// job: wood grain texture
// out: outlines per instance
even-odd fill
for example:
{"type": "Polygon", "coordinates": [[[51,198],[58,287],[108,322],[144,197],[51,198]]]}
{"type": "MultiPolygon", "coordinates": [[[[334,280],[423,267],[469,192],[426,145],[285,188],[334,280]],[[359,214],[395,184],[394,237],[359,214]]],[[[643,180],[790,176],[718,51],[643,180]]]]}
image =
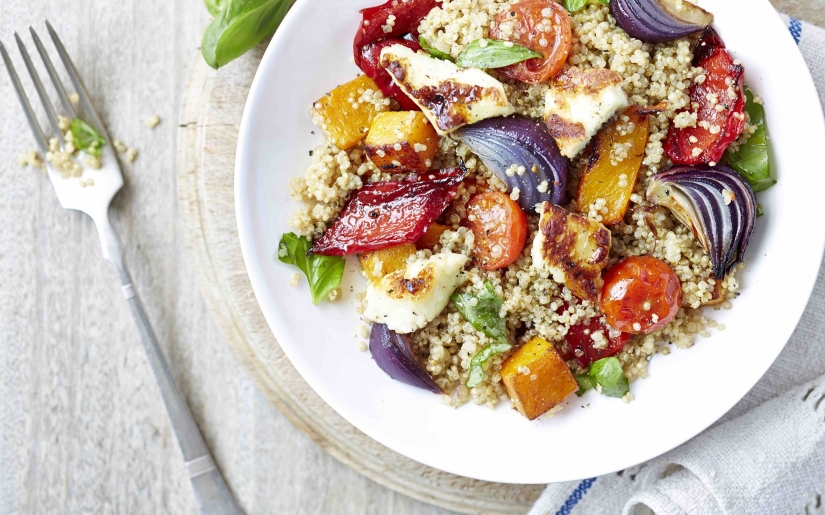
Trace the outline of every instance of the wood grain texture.
{"type": "Polygon", "coordinates": [[[233,69],[214,73],[196,56],[191,68],[181,113],[178,148],[178,186],[183,221],[206,300],[234,354],[262,391],[292,422],[332,455],[376,482],[424,501],[468,513],[518,514],[526,512],[541,492],[541,486],[507,485],[467,479],[430,468],[408,459],[379,444],[356,429],[328,406],[300,376],[283,353],[268,327],[252,291],[244,266],[234,214],[234,180],[233,165],[238,132],[247,94],[261,57],[262,47],[240,58],[233,69]]]}
{"type": "MultiPolygon", "coordinates": [[[[5,73],[0,71],[0,168],[4,183],[0,191],[0,373],[0,513],[195,513],[195,506],[181,458],[131,320],[108,265],[101,259],[95,229],[87,217],[61,209],[47,180],[38,172],[17,166],[17,156],[34,145],[5,73]]],[[[68,47],[112,135],[140,149],[138,161],[124,167],[126,186],[116,199],[113,218],[126,247],[127,258],[166,356],[225,477],[247,513],[348,514],[440,514],[449,512],[406,497],[370,481],[330,456],[287,420],[255,386],[229,350],[204,301],[190,261],[176,193],[176,122],[189,64],[208,18],[199,0],[128,0],[98,3],[91,0],[4,0],[0,9],[0,34],[7,45],[12,32],[50,18],[68,47]],[[153,131],[144,127],[140,120],[156,113],[165,121],[153,131]]],[[[825,0],[776,0],[775,5],[802,19],[825,25],[825,0]]],[[[20,56],[12,50],[14,62],[22,71],[20,56]]]]}

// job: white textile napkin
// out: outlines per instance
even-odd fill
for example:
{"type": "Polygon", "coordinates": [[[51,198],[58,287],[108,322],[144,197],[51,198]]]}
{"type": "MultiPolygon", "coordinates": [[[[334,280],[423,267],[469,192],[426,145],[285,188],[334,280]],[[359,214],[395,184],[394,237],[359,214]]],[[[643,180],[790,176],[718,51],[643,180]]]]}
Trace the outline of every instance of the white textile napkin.
{"type": "MultiPolygon", "coordinates": [[[[823,266],[808,306],[790,341],[775,363],[753,390],[717,424],[692,440],[658,459],[617,473],[581,481],[548,485],[528,515],[630,515],[654,513],[658,515],[778,515],[795,514],[804,515],[825,514],[825,375],[825,286],[825,270],[823,266]]],[[[822,102],[825,107],[825,30],[783,15],[782,17],[810,68],[822,102]]]]}

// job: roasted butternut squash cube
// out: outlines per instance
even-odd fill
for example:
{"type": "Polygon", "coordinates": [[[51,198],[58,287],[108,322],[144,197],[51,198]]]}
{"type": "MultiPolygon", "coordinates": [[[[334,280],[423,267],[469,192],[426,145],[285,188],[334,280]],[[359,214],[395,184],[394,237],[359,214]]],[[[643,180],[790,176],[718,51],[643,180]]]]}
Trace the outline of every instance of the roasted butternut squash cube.
{"type": "Polygon", "coordinates": [[[451,229],[448,226],[436,223],[432,223],[428,228],[426,232],[415,244],[417,249],[427,249],[432,250],[436,244],[440,243],[440,238],[443,233],[451,229]]]}
{"type": "Polygon", "coordinates": [[[405,268],[408,257],[416,253],[416,246],[412,243],[406,243],[400,245],[389,247],[383,249],[359,254],[358,258],[362,268],[368,279],[372,282],[378,281],[385,276],[405,268]]]}
{"type": "Polygon", "coordinates": [[[374,164],[384,170],[391,170],[397,168],[422,171],[429,169],[438,149],[438,135],[423,113],[414,111],[403,111],[399,112],[383,112],[376,115],[371,125],[365,142],[367,155],[374,164]]]}
{"type": "Polygon", "coordinates": [[[515,408],[531,421],[562,402],[564,398],[578,390],[578,384],[569,368],[551,343],[537,336],[525,344],[508,358],[503,364],[500,372],[502,379],[515,408]]]}
{"type": "Polygon", "coordinates": [[[614,122],[599,132],[592,146],[588,165],[583,173],[578,191],[577,202],[580,212],[588,214],[590,207],[602,199],[604,203],[598,202],[603,225],[611,225],[621,222],[626,212],[644,156],[649,130],[649,115],[658,112],[662,106],[650,107],[631,106],[626,109],[616,118],[614,122]]]}
{"type": "Polygon", "coordinates": [[[349,149],[365,137],[373,120],[378,113],[373,104],[366,102],[359,102],[359,99],[366,90],[379,91],[378,87],[374,81],[368,77],[363,75],[334,89],[321,98],[314,102],[311,112],[313,122],[321,129],[328,140],[340,149],[349,149]]]}

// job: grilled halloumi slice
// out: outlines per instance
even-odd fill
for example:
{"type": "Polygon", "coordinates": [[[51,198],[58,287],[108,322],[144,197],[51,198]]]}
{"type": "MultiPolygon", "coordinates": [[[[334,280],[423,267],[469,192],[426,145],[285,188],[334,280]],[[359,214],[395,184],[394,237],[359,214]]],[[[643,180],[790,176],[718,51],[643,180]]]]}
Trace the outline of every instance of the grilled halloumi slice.
{"type": "Polygon", "coordinates": [[[609,120],[618,110],[628,106],[627,96],[622,88],[622,78],[612,70],[602,69],[582,70],[576,67],[569,67],[554,78],[545,97],[545,121],[551,134],[555,138],[562,154],[571,159],[580,153],[605,122],[609,120]]]}
{"type": "Polygon", "coordinates": [[[365,317],[372,321],[385,324],[394,331],[400,334],[407,334],[422,328],[440,314],[450,301],[450,297],[462,279],[462,270],[468,259],[465,255],[450,253],[441,253],[424,260],[418,260],[408,264],[406,268],[387,275],[377,281],[371,281],[367,288],[365,300],[366,304],[365,317]]]}
{"type": "Polygon", "coordinates": [[[533,242],[532,253],[533,266],[538,269],[545,269],[551,272],[555,281],[564,285],[577,297],[594,303],[598,301],[603,284],[601,273],[608,263],[608,257],[611,241],[611,233],[604,225],[579,214],[569,212],[545,201],[542,205],[538,231],[533,242]]]}
{"type": "Polygon", "coordinates": [[[449,61],[437,59],[396,44],[384,48],[381,53],[381,66],[386,69],[397,85],[418,105],[440,135],[444,135],[465,124],[471,124],[487,118],[510,115],[515,111],[507,98],[502,83],[481,70],[473,68],[461,68],[449,61]]]}

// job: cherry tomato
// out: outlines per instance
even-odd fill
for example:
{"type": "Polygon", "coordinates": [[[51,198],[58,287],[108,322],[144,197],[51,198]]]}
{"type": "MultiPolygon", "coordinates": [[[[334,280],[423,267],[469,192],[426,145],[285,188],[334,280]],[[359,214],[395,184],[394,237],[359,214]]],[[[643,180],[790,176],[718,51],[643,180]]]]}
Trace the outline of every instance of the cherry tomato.
{"type": "Polygon", "coordinates": [[[610,336],[611,329],[601,321],[601,317],[594,317],[578,323],[570,327],[565,338],[567,345],[562,354],[564,361],[575,359],[583,369],[595,361],[618,354],[624,347],[631,337],[631,334],[620,332],[610,336]],[[594,347],[595,341],[592,335],[598,331],[602,332],[607,341],[606,345],[599,349],[594,347]]]}
{"type": "Polygon", "coordinates": [[[508,78],[528,83],[539,83],[547,81],[560,71],[567,60],[572,42],[572,34],[569,17],[564,7],[552,0],[524,0],[499,13],[490,32],[492,39],[511,41],[542,54],[543,58],[533,58],[496,70],[508,78]]]}
{"type": "Polygon", "coordinates": [[[662,329],[675,317],[682,302],[682,289],[679,279],[671,267],[659,259],[647,256],[625,258],[606,272],[600,305],[602,311],[608,324],[620,331],[635,334],[646,334],[662,329]]]}
{"type": "Polygon", "coordinates": [[[473,233],[475,245],[473,253],[481,268],[488,270],[496,270],[507,266],[515,261],[521,253],[525,244],[527,233],[527,218],[520,206],[505,193],[488,191],[478,194],[471,198],[466,207],[467,215],[467,225],[473,233]]]}

